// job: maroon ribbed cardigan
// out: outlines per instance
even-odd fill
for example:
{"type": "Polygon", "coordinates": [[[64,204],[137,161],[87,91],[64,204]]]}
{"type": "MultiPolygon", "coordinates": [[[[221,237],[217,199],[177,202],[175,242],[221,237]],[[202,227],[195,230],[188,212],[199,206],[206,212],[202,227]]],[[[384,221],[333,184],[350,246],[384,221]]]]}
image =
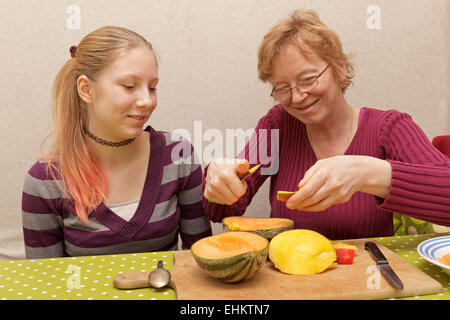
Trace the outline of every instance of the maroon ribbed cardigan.
{"type": "MultiPolygon", "coordinates": [[[[287,209],[284,202],[277,201],[276,196],[278,190],[298,190],[297,186],[304,174],[317,160],[307,137],[305,125],[287,113],[282,106],[278,105],[270,109],[266,116],[260,119],[254,134],[238,158],[249,158],[249,154],[259,154],[258,143],[263,148],[267,137],[267,150],[271,150],[271,130],[279,128],[279,170],[271,175],[263,175],[261,170],[247,178],[248,189],[245,195],[237,202],[231,206],[212,204],[203,198],[203,205],[206,215],[215,223],[227,216],[243,215],[255,194],[266,179],[270,176],[270,190],[269,194],[270,208],[265,212],[261,212],[261,216],[284,217],[295,220],[295,228],[304,228],[314,230],[331,239],[345,239],[394,235],[392,212],[400,213],[442,225],[450,226],[450,160],[433,146],[423,132],[408,114],[393,110],[385,111],[369,108],[361,108],[358,129],[345,155],[366,155],[389,161],[392,167],[392,182],[390,192],[385,200],[362,192],[356,192],[348,202],[331,206],[323,212],[309,212],[287,209]]],[[[203,178],[203,190],[205,186],[205,172],[203,178]]],[[[258,162],[265,159],[258,157],[258,162]]]]}

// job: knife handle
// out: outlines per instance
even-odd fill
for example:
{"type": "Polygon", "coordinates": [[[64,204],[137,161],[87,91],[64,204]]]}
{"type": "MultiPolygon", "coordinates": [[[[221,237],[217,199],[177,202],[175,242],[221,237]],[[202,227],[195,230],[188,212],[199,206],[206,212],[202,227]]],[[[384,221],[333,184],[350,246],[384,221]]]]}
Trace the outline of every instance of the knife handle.
{"type": "Polygon", "coordinates": [[[146,288],[151,286],[148,280],[149,272],[131,272],[129,273],[119,274],[114,278],[113,283],[114,287],[118,289],[129,289],[146,288]]]}
{"type": "Polygon", "coordinates": [[[371,256],[376,260],[377,264],[388,264],[388,262],[387,260],[381,251],[378,247],[374,242],[368,241],[370,242],[365,242],[365,250],[368,250],[371,256]]]}
{"type": "MultiPolygon", "coordinates": [[[[127,273],[122,273],[115,276],[113,280],[113,284],[116,289],[136,289],[147,288],[151,287],[149,280],[149,276],[150,272],[131,272],[127,273]]],[[[169,283],[166,286],[176,291],[176,286],[174,280],[171,279],[169,283]]]]}

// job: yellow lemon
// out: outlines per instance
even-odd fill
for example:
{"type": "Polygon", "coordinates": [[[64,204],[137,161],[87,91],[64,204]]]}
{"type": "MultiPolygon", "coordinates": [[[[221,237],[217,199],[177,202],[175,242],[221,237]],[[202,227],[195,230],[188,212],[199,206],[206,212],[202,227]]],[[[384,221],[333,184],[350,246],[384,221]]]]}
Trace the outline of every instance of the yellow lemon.
{"type": "Polygon", "coordinates": [[[310,275],[323,272],[327,269],[332,268],[337,257],[332,243],[324,236],[312,230],[300,229],[295,229],[280,233],[272,239],[269,245],[269,258],[278,270],[284,273],[296,275],[310,275]]]}

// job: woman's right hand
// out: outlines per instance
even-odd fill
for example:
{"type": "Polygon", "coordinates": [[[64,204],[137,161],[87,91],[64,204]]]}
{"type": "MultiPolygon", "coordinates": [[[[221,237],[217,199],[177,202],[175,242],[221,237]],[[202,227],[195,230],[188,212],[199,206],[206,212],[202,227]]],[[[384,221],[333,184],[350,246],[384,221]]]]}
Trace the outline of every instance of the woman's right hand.
{"type": "Polygon", "coordinates": [[[248,172],[249,168],[249,162],[245,159],[230,159],[218,158],[211,162],[207,170],[206,180],[206,184],[204,192],[204,197],[213,203],[220,204],[231,205],[238,201],[245,193],[247,189],[247,184],[243,181],[240,180],[239,176],[248,172]]]}

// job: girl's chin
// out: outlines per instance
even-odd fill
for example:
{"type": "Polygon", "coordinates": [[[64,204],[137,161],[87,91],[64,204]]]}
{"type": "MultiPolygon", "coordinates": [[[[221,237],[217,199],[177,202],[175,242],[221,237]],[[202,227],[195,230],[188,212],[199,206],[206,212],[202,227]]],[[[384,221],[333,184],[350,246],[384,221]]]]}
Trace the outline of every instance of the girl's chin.
{"type": "Polygon", "coordinates": [[[133,132],[130,132],[130,138],[137,138],[142,135],[143,129],[144,128],[140,128],[140,129],[133,130],[133,132]]]}
{"type": "Polygon", "coordinates": [[[134,139],[138,138],[142,133],[143,132],[143,128],[137,127],[133,127],[135,128],[128,128],[124,129],[120,135],[123,140],[134,139]]]}

